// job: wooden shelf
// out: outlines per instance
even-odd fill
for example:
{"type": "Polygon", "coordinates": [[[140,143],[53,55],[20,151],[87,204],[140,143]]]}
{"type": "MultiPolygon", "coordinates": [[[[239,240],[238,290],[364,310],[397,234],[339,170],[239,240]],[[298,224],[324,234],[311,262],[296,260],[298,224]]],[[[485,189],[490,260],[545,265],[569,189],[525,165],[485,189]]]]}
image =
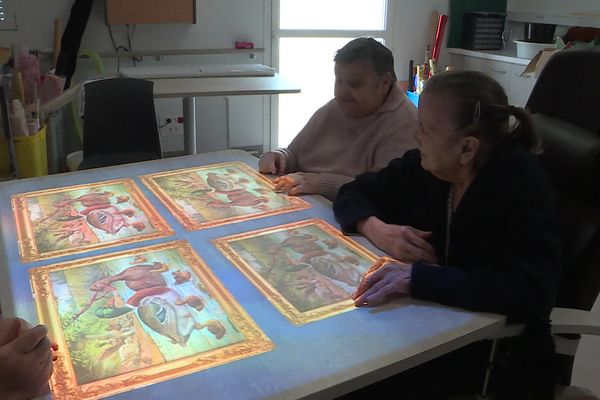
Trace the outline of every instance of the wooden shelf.
{"type": "Polygon", "coordinates": [[[107,0],[106,5],[106,18],[107,24],[150,24],[177,23],[196,24],[196,7],[195,0],[171,0],[167,1],[161,0],[107,0]]]}

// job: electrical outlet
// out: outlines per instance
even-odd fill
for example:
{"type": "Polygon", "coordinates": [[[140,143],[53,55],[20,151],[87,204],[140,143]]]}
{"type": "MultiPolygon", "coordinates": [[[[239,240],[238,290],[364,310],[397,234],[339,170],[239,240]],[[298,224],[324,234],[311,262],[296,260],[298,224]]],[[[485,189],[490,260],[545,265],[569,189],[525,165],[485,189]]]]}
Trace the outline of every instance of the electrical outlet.
{"type": "Polygon", "coordinates": [[[158,117],[158,121],[160,129],[160,133],[163,135],[172,135],[174,136],[179,135],[183,135],[183,118],[175,116],[176,117],[158,117]]]}

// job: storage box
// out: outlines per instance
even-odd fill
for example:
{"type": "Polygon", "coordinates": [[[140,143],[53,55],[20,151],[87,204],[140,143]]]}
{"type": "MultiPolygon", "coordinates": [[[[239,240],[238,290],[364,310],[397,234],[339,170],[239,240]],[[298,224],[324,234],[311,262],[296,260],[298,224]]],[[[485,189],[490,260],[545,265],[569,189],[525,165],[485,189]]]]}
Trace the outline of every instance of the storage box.
{"type": "Polygon", "coordinates": [[[463,17],[463,23],[462,46],[465,48],[475,50],[497,50],[503,48],[502,34],[504,30],[506,14],[502,13],[474,12],[466,12],[463,17]]]}
{"type": "Polygon", "coordinates": [[[542,50],[548,48],[552,48],[555,46],[551,43],[540,43],[524,41],[518,40],[513,41],[516,45],[517,57],[527,59],[532,59],[542,50]]]}
{"type": "Polygon", "coordinates": [[[29,136],[19,136],[14,138],[15,157],[18,169],[18,178],[24,178],[47,175],[48,173],[46,141],[46,126],[44,125],[37,134],[29,136]]]}

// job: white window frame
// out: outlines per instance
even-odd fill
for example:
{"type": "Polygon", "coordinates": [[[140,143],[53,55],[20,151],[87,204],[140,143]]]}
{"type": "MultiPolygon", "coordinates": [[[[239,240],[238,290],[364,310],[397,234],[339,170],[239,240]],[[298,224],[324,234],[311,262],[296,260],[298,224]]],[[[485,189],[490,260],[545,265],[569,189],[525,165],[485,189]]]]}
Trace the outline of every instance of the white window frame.
{"type": "MultiPolygon", "coordinates": [[[[380,30],[336,30],[314,29],[280,29],[280,0],[265,0],[271,3],[271,50],[270,54],[271,58],[271,65],[279,72],[279,39],[283,37],[288,38],[319,38],[352,37],[370,37],[383,38],[387,48],[394,48],[393,37],[394,5],[395,1],[391,0],[386,0],[385,10],[386,14],[386,19],[384,29],[380,30]]],[[[278,146],[278,109],[279,105],[278,96],[271,96],[270,138],[262,143],[269,143],[269,148],[265,148],[265,151],[278,146]]]]}
{"type": "Polygon", "coordinates": [[[0,4],[4,11],[4,18],[0,20],[0,30],[16,30],[17,28],[16,14],[14,0],[0,0],[0,4]]]}

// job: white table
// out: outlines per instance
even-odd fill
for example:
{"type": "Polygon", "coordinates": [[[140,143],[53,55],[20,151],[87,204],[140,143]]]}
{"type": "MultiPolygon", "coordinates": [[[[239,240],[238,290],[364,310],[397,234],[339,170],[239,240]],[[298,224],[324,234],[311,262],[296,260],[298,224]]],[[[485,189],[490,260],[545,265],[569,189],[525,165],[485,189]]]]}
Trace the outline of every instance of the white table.
{"type": "MultiPolygon", "coordinates": [[[[303,196],[313,207],[303,210],[195,231],[186,231],[166,210],[155,196],[144,189],[146,196],[175,231],[176,235],[158,240],[162,242],[181,239],[187,240],[210,265],[213,272],[275,345],[270,351],[204,370],[111,396],[112,400],[153,399],[282,399],[330,399],[406,370],[476,341],[491,337],[505,326],[505,318],[499,315],[470,312],[407,298],[374,308],[361,308],[295,327],[262,295],[258,289],[211,244],[211,239],[311,218],[320,218],[337,227],[329,201],[319,196],[303,196]]],[[[151,173],[231,161],[242,161],[253,168],[257,168],[257,159],[242,151],[231,150],[137,163],[0,183],[0,297],[5,317],[20,316],[36,323],[36,311],[29,283],[28,269],[74,258],[70,256],[25,264],[20,260],[16,240],[15,223],[10,199],[13,194],[122,178],[132,178],[140,188],[145,188],[138,176],[151,173]]],[[[118,247],[82,253],[75,258],[122,250],[118,247]]],[[[364,238],[355,236],[354,240],[366,246],[370,246],[364,238]]],[[[147,245],[144,241],[132,247],[147,245]]]]}
{"type": "Polygon", "coordinates": [[[184,136],[184,146],[185,154],[196,154],[196,132],[195,97],[206,96],[266,95],[288,93],[300,93],[300,86],[291,83],[275,72],[275,76],[237,77],[209,77],[187,78],[171,78],[151,79],[154,83],[154,98],[183,98],[184,136]]]}

